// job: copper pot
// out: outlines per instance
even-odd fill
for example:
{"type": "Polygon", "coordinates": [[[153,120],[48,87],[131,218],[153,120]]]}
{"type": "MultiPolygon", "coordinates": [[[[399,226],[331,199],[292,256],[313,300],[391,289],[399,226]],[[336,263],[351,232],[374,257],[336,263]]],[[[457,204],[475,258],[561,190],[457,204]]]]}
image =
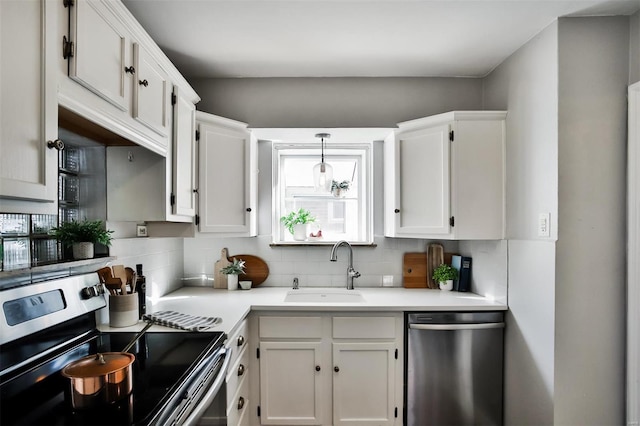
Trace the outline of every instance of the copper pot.
{"type": "Polygon", "coordinates": [[[70,401],[73,408],[78,409],[91,408],[116,402],[128,396],[133,389],[132,365],[135,359],[134,354],[123,352],[107,352],[88,356],[69,363],[62,371],[62,375],[70,379],[71,383],[70,392],[70,401]]]}

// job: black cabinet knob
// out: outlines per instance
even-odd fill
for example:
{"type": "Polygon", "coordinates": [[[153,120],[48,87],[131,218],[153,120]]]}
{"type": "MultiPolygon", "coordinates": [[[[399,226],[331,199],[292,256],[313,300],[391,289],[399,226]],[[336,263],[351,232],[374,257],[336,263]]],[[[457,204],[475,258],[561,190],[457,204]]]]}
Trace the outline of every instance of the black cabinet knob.
{"type": "Polygon", "coordinates": [[[126,73],[135,74],[135,68],[132,66],[128,66],[130,67],[125,67],[124,69],[126,73]]]}
{"type": "Polygon", "coordinates": [[[321,368],[318,364],[315,368],[315,370],[319,372],[320,370],[321,372],[321,368]]]}
{"type": "Polygon", "coordinates": [[[147,87],[149,84],[147,80],[145,79],[143,80],[139,80],[139,84],[145,87],[147,87]]]}
{"type": "Polygon", "coordinates": [[[246,209],[247,212],[251,212],[253,210],[250,208],[251,207],[247,208],[246,209]]]}
{"type": "Polygon", "coordinates": [[[340,370],[338,366],[335,366],[334,369],[335,372],[339,372],[340,370]]]}
{"type": "Polygon", "coordinates": [[[398,213],[401,211],[399,209],[395,209],[394,212],[394,213],[398,213]]]}

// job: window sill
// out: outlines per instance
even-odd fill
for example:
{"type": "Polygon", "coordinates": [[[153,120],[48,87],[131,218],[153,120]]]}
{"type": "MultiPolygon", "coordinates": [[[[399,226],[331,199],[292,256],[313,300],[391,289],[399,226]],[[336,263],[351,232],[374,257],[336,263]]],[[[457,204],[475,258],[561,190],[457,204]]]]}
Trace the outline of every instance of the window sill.
{"type": "MultiPolygon", "coordinates": [[[[271,247],[286,247],[291,246],[298,247],[327,246],[332,246],[338,241],[296,241],[292,242],[273,242],[268,245],[271,247]]],[[[353,247],[370,247],[374,248],[377,247],[377,244],[368,242],[348,242],[353,247]]]]}

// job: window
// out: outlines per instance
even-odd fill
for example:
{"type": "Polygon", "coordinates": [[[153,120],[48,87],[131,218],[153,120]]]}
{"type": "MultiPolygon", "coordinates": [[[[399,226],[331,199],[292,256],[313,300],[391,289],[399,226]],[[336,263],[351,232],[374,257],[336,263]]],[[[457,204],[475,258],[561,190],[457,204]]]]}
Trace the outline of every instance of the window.
{"type": "Polygon", "coordinates": [[[340,240],[346,240],[352,243],[372,243],[371,149],[371,144],[332,145],[324,149],[325,162],[333,167],[333,181],[348,184],[348,190],[335,191],[315,190],[314,185],[313,167],[320,162],[321,152],[319,145],[301,144],[284,144],[274,143],[273,148],[273,237],[274,243],[304,243],[333,243],[340,240]],[[301,208],[309,210],[316,219],[308,228],[305,241],[296,241],[291,233],[281,222],[280,218],[301,208]]]}

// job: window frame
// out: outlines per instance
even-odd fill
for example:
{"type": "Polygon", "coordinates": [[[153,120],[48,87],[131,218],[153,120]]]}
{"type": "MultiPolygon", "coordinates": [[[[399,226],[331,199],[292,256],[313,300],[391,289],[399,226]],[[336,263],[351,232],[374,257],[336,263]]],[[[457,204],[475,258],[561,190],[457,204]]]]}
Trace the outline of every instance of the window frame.
{"type": "MultiPolygon", "coordinates": [[[[373,185],[374,181],[373,158],[373,142],[363,142],[361,143],[332,143],[328,147],[325,143],[325,162],[331,163],[331,157],[342,155],[358,156],[360,165],[357,171],[360,185],[360,195],[358,199],[358,209],[363,211],[359,215],[359,220],[365,220],[364,225],[360,223],[364,235],[362,240],[348,240],[353,245],[372,245],[374,241],[373,200],[373,185]]],[[[282,200],[282,189],[280,185],[280,177],[283,165],[283,158],[295,156],[320,159],[322,145],[314,143],[295,143],[273,142],[272,149],[272,194],[271,198],[272,204],[272,245],[291,245],[295,246],[324,245],[334,245],[338,240],[323,240],[285,241],[286,230],[279,219],[284,214],[281,210],[282,200]]]]}

